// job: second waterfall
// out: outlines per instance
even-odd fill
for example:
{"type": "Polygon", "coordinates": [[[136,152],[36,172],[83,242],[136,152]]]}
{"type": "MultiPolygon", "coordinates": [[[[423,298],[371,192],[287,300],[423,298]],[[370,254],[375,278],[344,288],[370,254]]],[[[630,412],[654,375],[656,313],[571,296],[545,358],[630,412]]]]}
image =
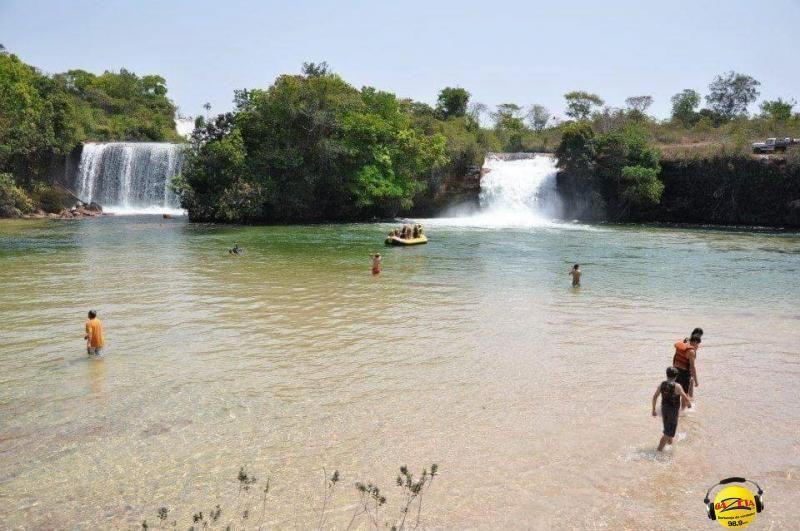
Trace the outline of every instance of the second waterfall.
{"type": "Polygon", "coordinates": [[[182,145],[169,143],[145,142],[112,142],[108,143],[87,143],[83,147],[74,186],[76,191],[83,201],[100,203],[106,211],[123,213],[130,212],[176,212],[179,208],[178,200],[170,187],[170,180],[180,173],[183,160],[182,145]]]}

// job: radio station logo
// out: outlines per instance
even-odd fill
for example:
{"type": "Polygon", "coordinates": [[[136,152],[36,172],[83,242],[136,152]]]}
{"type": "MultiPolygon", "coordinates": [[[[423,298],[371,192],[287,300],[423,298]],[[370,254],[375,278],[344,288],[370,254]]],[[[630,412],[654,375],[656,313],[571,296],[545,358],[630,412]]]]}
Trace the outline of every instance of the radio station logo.
{"type": "Polygon", "coordinates": [[[725,528],[744,528],[751,524],[764,507],[763,497],[763,491],[757,483],[740,477],[733,477],[724,479],[709,489],[704,500],[709,518],[718,522],[725,528]],[[749,489],[741,485],[729,485],[720,490],[716,495],[712,503],[709,498],[712,489],[720,485],[726,485],[731,483],[752,483],[758,489],[757,494],[753,494],[749,489]]]}

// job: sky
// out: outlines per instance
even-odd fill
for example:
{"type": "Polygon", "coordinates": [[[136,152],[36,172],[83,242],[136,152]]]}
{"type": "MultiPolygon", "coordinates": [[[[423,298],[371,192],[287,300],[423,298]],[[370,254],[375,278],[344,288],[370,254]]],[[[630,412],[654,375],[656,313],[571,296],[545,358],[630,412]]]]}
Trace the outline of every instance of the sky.
{"type": "Polygon", "coordinates": [[[689,87],[704,93],[716,75],[732,70],[750,75],[761,81],[761,99],[800,98],[800,0],[743,1],[739,0],[669,0],[471,1],[422,1],[190,0],[86,1],[0,0],[0,44],[49,74],[78,68],[97,73],[124,68],[140,74],[160,74],[166,79],[170,97],[187,116],[203,113],[203,103],[210,102],[213,112],[230,111],[235,88],[267,88],[280,73],[298,73],[304,61],[324,62],[357,88],[367,85],[432,104],[443,86],[464,86],[473,98],[490,106],[506,102],[544,105],[557,115],[563,116],[565,92],[583,89],[600,95],[610,107],[623,107],[626,96],[652,95],[655,101],[649,113],[663,119],[669,115],[671,95],[689,87]]]}

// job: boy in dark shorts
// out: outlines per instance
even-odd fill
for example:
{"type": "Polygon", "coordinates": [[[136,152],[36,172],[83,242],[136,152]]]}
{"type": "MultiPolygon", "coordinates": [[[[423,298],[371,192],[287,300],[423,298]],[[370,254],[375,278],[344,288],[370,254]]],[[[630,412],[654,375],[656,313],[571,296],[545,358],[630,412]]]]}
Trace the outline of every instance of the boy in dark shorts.
{"type": "Polygon", "coordinates": [[[672,444],[677,429],[681,400],[685,400],[687,404],[691,404],[690,399],[679,382],[675,382],[679,371],[674,367],[670,367],[666,369],[667,379],[660,384],[652,398],[652,415],[657,417],[656,404],[659,396],[661,396],[661,407],[663,426],[663,433],[658,446],[658,451],[662,451],[667,444],[672,444]]]}

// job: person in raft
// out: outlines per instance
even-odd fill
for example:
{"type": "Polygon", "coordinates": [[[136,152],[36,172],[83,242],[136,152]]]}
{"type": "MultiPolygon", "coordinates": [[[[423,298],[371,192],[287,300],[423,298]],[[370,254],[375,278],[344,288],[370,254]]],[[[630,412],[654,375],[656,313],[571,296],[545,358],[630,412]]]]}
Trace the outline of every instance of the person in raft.
{"type": "Polygon", "coordinates": [[[101,320],[97,318],[97,315],[96,311],[92,310],[88,312],[88,318],[85,325],[85,334],[84,339],[86,340],[87,350],[87,354],[91,356],[101,356],[104,346],[103,325],[101,320]]]}
{"type": "Polygon", "coordinates": [[[580,287],[581,270],[579,264],[575,264],[568,274],[572,277],[572,287],[580,287]]]}
{"type": "Polygon", "coordinates": [[[388,237],[394,237],[402,239],[415,239],[424,236],[423,228],[421,224],[414,224],[413,226],[406,224],[402,228],[398,229],[394,229],[388,233],[388,237]]]}
{"type": "Polygon", "coordinates": [[[372,275],[379,275],[381,272],[381,267],[382,259],[380,253],[375,254],[370,256],[373,260],[372,269],[372,275]]]}
{"type": "MultiPolygon", "coordinates": [[[[693,396],[693,387],[699,387],[699,382],[697,378],[696,363],[697,350],[701,342],[702,333],[702,329],[695,329],[687,342],[687,340],[675,342],[675,351],[673,359],[673,365],[678,371],[677,381],[686,390],[688,395],[693,396]]],[[[681,404],[681,410],[687,407],[691,408],[691,402],[681,404]]]]}
{"type": "Polygon", "coordinates": [[[667,380],[661,382],[655,392],[652,399],[652,416],[657,416],[656,406],[659,395],[661,398],[661,407],[663,426],[663,433],[658,446],[658,451],[663,451],[664,447],[668,444],[672,445],[677,428],[681,401],[685,401],[690,404],[691,403],[681,384],[676,381],[678,374],[677,368],[672,367],[668,367],[666,371],[667,380]]]}

